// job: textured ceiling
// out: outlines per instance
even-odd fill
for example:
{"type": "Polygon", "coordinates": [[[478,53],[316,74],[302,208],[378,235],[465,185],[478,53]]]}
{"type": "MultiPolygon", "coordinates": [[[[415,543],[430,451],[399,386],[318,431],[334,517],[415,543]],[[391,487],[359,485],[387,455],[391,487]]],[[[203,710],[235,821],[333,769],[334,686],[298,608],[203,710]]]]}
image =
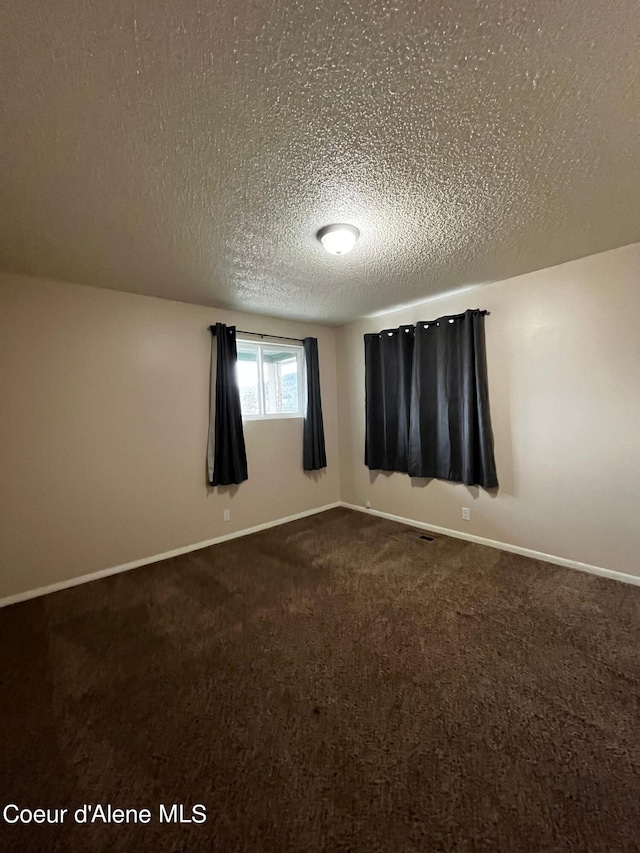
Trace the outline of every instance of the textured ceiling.
{"type": "Polygon", "coordinates": [[[636,0],[575,0],[520,3],[353,0],[61,0],[47,3],[3,0],[0,17],[4,45],[1,56],[0,268],[196,303],[335,323],[457,287],[499,279],[640,240],[639,6],[636,0]],[[357,224],[362,236],[350,256],[329,257],[314,237],[318,227],[337,220],[357,224]]]}

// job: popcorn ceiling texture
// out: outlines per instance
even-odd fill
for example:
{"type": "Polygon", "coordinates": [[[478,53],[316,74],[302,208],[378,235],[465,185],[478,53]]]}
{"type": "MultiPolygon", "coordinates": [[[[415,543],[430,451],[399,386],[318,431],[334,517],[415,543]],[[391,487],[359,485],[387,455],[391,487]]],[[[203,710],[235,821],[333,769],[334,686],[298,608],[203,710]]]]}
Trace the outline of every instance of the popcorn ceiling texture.
{"type": "Polygon", "coordinates": [[[19,0],[4,0],[0,14],[3,34],[0,193],[0,268],[208,305],[335,323],[457,287],[500,279],[640,240],[639,12],[635,0],[527,4],[504,2],[446,3],[327,0],[316,5],[302,0],[217,0],[68,0],[35,6],[19,0]],[[329,257],[314,237],[319,227],[333,221],[353,222],[362,237],[349,257],[329,257]]]}

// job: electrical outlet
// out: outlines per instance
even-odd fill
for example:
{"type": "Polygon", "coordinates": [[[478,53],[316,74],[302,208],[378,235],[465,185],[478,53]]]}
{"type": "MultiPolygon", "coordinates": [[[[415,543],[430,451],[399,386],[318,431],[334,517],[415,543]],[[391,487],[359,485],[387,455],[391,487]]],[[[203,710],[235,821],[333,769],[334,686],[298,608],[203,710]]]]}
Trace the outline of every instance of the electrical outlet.
{"type": "Polygon", "coordinates": [[[231,514],[229,509],[225,509],[223,512],[223,519],[225,522],[229,522],[231,518],[231,514]]]}
{"type": "Polygon", "coordinates": [[[465,520],[469,521],[470,519],[470,509],[466,507],[462,507],[462,519],[465,520]]]}
{"type": "Polygon", "coordinates": [[[371,507],[371,503],[368,499],[365,504],[365,508],[370,509],[371,507]]]}

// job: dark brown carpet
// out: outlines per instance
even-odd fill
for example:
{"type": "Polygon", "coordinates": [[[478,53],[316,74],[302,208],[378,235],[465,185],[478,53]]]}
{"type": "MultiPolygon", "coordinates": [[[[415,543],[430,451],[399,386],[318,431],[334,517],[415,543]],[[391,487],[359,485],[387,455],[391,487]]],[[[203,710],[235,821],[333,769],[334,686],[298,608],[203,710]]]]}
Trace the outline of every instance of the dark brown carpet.
{"type": "Polygon", "coordinates": [[[105,851],[279,851],[356,851],[360,853],[419,851],[582,851],[612,853],[640,850],[640,728],[638,720],[640,589],[443,537],[427,543],[408,527],[339,508],[274,529],[20,605],[0,612],[1,806],[76,808],[86,803],[152,810],[150,825],[76,825],[69,816],[61,826],[9,826],[0,819],[0,847],[13,851],[105,851]],[[159,803],[205,804],[208,818],[204,825],[158,823],[159,803]]]}

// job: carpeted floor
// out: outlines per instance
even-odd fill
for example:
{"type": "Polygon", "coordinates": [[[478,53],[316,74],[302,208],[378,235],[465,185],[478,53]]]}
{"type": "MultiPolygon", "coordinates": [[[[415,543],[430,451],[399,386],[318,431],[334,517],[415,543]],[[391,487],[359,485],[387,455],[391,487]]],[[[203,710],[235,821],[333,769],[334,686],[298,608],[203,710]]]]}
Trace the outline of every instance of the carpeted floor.
{"type": "Polygon", "coordinates": [[[0,845],[3,851],[84,853],[156,851],[407,853],[411,851],[573,851],[612,853],[640,850],[640,727],[638,718],[640,589],[444,537],[428,543],[410,528],[343,508],[0,611],[1,806],[70,808],[62,826],[7,825],[0,817],[0,845]],[[151,823],[143,825],[76,824],[72,812],[86,803],[151,810],[151,823]],[[159,823],[159,804],[206,805],[207,821],[201,824],[159,823]]]}

